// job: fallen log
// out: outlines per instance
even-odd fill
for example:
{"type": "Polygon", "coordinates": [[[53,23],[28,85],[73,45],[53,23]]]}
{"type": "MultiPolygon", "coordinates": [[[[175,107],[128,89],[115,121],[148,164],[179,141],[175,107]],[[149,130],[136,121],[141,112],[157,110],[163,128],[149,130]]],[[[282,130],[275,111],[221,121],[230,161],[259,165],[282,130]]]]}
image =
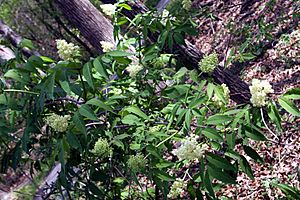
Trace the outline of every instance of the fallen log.
{"type": "MultiPolygon", "coordinates": [[[[11,43],[14,47],[18,48],[19,46],[19,45],[23,39],[20,35],[15,32],[6,24],[1,20],[0,21],[0,35],[11,43]]],[[[31,51],[30,49],[26,48],[22,48],[21,50],[23,54],[27,57],[29,57],[33,55],[40,55],[39,53],[35,51],[31,51]]]]}
{"type": "Polygon", "coordinates": [[[49,196],[49,194],[52,192],[51,187],[52,189],[57,180],[60,172],[61,172],[61,163],[57,163],[51,170],[49,174],[46,176],[44,181],[42,185],[40,186],[35,195],[33,198],[33,200],[40,200],[47,199],[44,197],[49,196]]]}
{"type": "MultiPolygon", "coordinates": [[[[230,98],[238,104],[247,103],[250,101],[251,96],[248,84],[242,81],[240,77],[232,73],[229,69],[225,69],[221,66],[218,66],[213,73],[212,77],[216,83],[220,84],[225,83],[228,87],[230,91],[230,98]]],[[[196,46],[193,45],[189,42],[187,40],[185,45],[177,45],[173,48],[175,51],[171,52],[177,54],[177,59],[181,59],[183,63],[184,63],[191,68],[198,70],[198,62],[203,58],[203,54],[198,50],[196,46]]],[[[132,11],[125,11],[123,14],[132,19],[135,15],[134,14],[140,13],[144,13],[148,10],[143,3],[138,0],[134,0],[127,3],[132,7],[132,11]]],[[[157,9],[163,9],[169,1],[167,0],[161,0],[159,4],[157,5],[157,9]]],[[[104,0],[101,2],[108,3],[116,3],[116,0],[104,0]]],[[[151,35],[151,38],[154,42],[158,36],[151,35]]],[[[209,76],[205,74],[201,77],[206,78],[209,76]]]]}
{"type": "MultiPolygon", "coordinates": [[[[65,16],[73,25],[79,29],[82,34],[92,45],[95,48],[100,52],[102,52],[101,46],[99,42],[103,40],[113,42],[113,28],[109,20],[104,17],[88,0],[54,0],[60,10],[62,11],[65,16]]],[[[219,65],[212,75],[212,76],[216,83],[225,83],[229,87],[231,99],[239,104],[244,103],[248,103],[250,99],[250,93],[248,84],[241,80],[239,76],[231,74],[229,70],[224,69],[219,65]]],[[[177,49],[176,53],[178,53],[178,58],[183,60],[188,66],[192,66],[194,69],[198,69],[198,62],[203,58],[203,54],[193,45],[187,42],[187,45],[177,45],[175,49],[177,49]]],[[[125,11],[124,14],[130,18],[132,18],[138,13],[143,13],[148,10],[143,3],[140,0],[128,1],[128,4],[133,8],[132,11],[125,11]]],[[[104,3],[115,3],[115,0],[103,0],[104,3]]]]}

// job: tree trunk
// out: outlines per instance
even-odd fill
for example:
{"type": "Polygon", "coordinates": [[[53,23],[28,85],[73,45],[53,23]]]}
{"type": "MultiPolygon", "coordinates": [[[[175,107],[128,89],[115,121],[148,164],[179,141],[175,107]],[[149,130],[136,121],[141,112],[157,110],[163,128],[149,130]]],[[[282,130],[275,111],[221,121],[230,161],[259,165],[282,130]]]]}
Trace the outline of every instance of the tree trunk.
{"type": "Polygon", "coordinates": [[[89,0],[54,0],[55,3],[65,16],[74,26],[78,28],[81,33],[90,43],[90,44],[100,52],[102,52],[102,47],[101,49],[100,41],[106,41],[114,43],[113,34],[113,27],[109,20],[102,15],[93,5],[89,0]]]}

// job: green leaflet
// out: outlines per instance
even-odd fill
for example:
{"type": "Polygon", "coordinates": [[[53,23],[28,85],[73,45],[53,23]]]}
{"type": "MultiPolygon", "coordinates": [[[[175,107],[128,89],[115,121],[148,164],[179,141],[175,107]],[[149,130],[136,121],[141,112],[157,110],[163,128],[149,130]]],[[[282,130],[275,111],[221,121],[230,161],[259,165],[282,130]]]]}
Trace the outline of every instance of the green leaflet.
{"type": "Polygon", "coordinates": [[[284,97],[282,97],[278,99],[279,104],[287,111],[293,115],[298,116],[300,116],[300,112],[299,110],[293,102],[284,97]]]}
{"type": "Polygon", "coordinates": [[[93,89],[95,89],[94,86],[92,75],[91,70],[91,65],[90,63],[86,63],[83,68],[82,71],[83,69],[83,75],[87,82],[89,86],[93,89]]]}
{"type": "Polygon", "coordinates": [[[79,113],[83,116],[91,120],[99,121],[99,120],[93,111],[88,105],[85,104],[83,105],[79,108],[79,113]]]}

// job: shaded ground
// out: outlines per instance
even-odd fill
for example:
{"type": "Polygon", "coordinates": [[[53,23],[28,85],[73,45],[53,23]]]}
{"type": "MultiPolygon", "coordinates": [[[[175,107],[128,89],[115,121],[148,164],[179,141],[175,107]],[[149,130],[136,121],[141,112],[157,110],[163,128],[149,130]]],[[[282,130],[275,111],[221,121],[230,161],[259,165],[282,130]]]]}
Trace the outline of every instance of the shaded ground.
{"type": "MultiPolygon", "coordinates": [[[[241,69],[234,69],[233,65],[229,65],[232,69],[233,73],[239,73],[243,74],[243,79],[250,83],[253,78],[264,79],[268,80],[272,85],[275,92],[271,97],[276,98],[291,88],[300,87],[300,28],[297,20],[292,15],[299,12],[300,1],[285,0],[269,1],[245,1],[235,0],[226,2],[220,1],[196,1],[194,4],[205,11],[205,5],[213,5],[208,9],[215,15],[210,18],[200,18],[198,21],[201,34],[195,38],[190,39],[204,53],[210,53],[215,50],[225,62],[230,58],[229,52],[232,51],[237,54],[243,52],[241,46],[246,45],[246,51],[258,55],[253,61],[246,62],[246,66],[242,64],[237,65],[241,69]],[[264,41],[263,52],[256,54],[254,46],[259,44],[264,41]],[[233,28],[229,25],[231,21],[236,21],[236,27],[233,28]],[[262,30],[263,25],[266,27],[264,33],[262,30]]],[[[286,183],[294,186],[300,190],[297,174],[299,172],[300,154],[300,120],[286,114],[282,124],[284,132],[277,132],[272,126],[271,128],[278,136],[278,140],[266,130],[265,133],[274,142],[250,142],[251,146],[263,157],[265,162],[263,165],[256,163],[244,154],[242,149],[239,145],[236,150],[247,158],[253,169],[255,180],[251,180],[247,175],[243,173],[239,174],[237,181],[238,185],[225,187],[218,194],[219,198],[224,195],[233,199],[276,199],[283,197],[281,192],[277,189],[272,187],[271,183],[286,183]]]]}

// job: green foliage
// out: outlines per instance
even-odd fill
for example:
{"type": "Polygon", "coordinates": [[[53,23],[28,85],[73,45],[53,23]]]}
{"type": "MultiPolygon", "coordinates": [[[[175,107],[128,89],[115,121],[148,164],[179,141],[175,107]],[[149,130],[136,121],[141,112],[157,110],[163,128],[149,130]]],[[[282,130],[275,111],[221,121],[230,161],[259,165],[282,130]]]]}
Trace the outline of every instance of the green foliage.
{"type": "Polygon", "coordinates": [[[15,18],[13,10],[16,8],[17,8],[22,5],[22,1],[16,0],[8,0],[10,1],[5,0],[0,2],[1,7],[0,12],[0,19],[11,25],[14,22],[11,20],[15,18]]]}
{"type": "MultiPolygon", "coordinates": [[[[3,153],[1,168],[4,172],[10,165],[15,168],[24,161],[22,154],[42,156],[41,162],[51,165],[56,162],[62,163],[62,169],[56,185],[57,190],[66,189],[71,196],[91,199],[108,198],[106,199],[155,198],[166,199],[175,180],[181,180],[186,182],[173,186],[185,188],[190,196],[202,199],[204,194],[208,199],[216,199],[217,186],[215,180],[222,184],[236,184],[236,178],[239,172],[243,172],[253,179],[253,173],[247,158],[235,151],[236,145],[241,144],[249,157],[257,162],[263,163],[263,159],[248,143],[249,139],[266,142],[267,138],[262,130],[261,116],[257,114],[257,109],[249,105],[241,105],[234,107],[228,106],[228,95],[224,88],[209,80],[201,80],[199,76],[201,72],[189,70],[174,58],[172,53],[166,54],[165,49],[173,49],[175,45],[182,45],[187,34],[193,35],[197,32],[193,20],[186,10],[175,7],[171,9],[169,15],[164,16],[152,10],[130,21],[118,12],[123,9],[130,9],[127,5],[122,3],[113,19],[115,28],[114,36],[119,39],[116,50],[107,52],[84,63],[80,59],[54,62],[51,58],[34,56],[27,59],[14,59],[7,62],[3,67],[0,101],[0,138],[6,142],[17,141],[17,145],[3,153]],[[204,154],[193,159],[179,160],[173,150],[178,148],[192,132],[196,135],[194,142],[184,142],[185,147],[182,154],[190,156],[190,149],[204,154]],[[21,135],[11,136],[10,133],[16,130],[15,124],[23,118],[26,127],[21,135]],[[127,32],[124,37],[120,37],[120,27],[125,24],[136,32],[127,32]],[[138,65],[143,67],[137,73],[129,74],[129,65],[138,65]],[[222,102],[221,106],[216,106],[214,99],[215,95],[222,102]],[[148,38],[158,34],[158,39],[149,43],[148,38]],[[142,182],[141,177],[152,182],[149,189],[146,181],[142,182]],[[195,164],[195,171],[187,168],[188,164],[195,164]],[[129,45],[136,48],[134,52],[129,51],[129,45]],[[208,148],[194,148],[200,145],[208,148]]],[[[282,108],[298,117],[299,111],[293,102],[299,95],[299,90],[292,90],[278,100],[282,108]]],[[[267,113],[270,119],[280,131],[281,118],[275,102],[269,102],[267,113]]],[[[215,67],[218,63],[217,56],[213,55],[210,61],[201,63],[215,67]]],[[[31,42],[25,41],[23,45],[30,46],[31,42]]]]}
{"type": "Polygon", "coordinates": [[[299,199],[300,197],[300,190],[297,189],[289,185],[285,184],[279,184],[273,183],[272,185],[275,187],[279,188],[282,192],[286,195],[287,199],[291,199],[291,200],[295,199],[299,199]]]}

